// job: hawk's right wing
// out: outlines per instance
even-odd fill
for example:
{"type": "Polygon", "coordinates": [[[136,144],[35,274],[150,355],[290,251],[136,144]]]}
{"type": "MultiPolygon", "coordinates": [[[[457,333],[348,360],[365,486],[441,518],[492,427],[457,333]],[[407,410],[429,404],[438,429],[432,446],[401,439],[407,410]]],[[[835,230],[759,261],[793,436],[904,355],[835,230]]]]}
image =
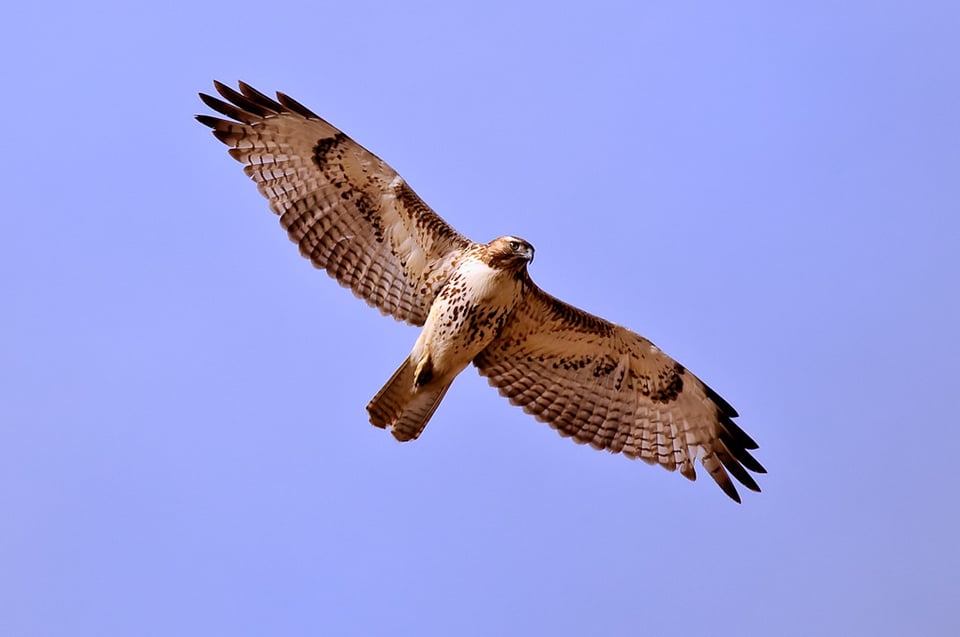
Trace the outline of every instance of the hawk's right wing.
{"type": "Polygon", "coordinates": [[[243,163],[245,172],[254,180],[303,256],[383,313],[415,325],[423,325],[433,301],[469,242],[432,211],[391,167],[295,100],[279,93],[277,102],[241,82],[240,93],[216,81],[215,87],[225,101],[200,93],[201,100],[230,120],[199,114],[196,119],[213,129],[214,135],[229,147],[231,156],[243,163]]]}
{"type": "Polygon", "coordinates": [[[747,470],[765,474],[765,470],[748,451],[758,446],[733,420],[738,414],[730,405],[689,371],[640,335],[567,304],[542,291],[528,277],[525,295],[498,336],[473,360],[480,373],[511,402],[575,441],[660,465],[671,471],[679,468],[681,475],[695,480],[694,460],[698,459],[728,496],[739,502],[739,495],[727,472],[752,491],[760,488],[747,470]]]}

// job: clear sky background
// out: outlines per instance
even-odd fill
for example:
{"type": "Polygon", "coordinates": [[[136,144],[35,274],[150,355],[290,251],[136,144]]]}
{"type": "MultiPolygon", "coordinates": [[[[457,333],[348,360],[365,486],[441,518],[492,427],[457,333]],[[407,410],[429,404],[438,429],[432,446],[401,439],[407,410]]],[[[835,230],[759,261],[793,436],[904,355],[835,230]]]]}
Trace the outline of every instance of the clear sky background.
{"type": "Polygon", "coordinates": [[[957,471],[960,292],[960,5],[954,2],[716,2],[254,3],[18,3],[0,22],[4,192],[0,227],[0,634],[5,636],[520,635],[960,635],[960,514],[957,471]],[[517,233],[538,247],[531,275],[545,290],[643,333],[709,383],[742,413],[741,424],[760,444],[764,491],[735,506],[701,470],[699,482],[573,444],[508,404],[471,369],[461,375],[420,441],[402,446],[367,422],[364,406],[410,349],[417,331],[379,315],[301,259],[238,164],[194,117],[214,78],[292,95],[390,162],[449,223],[477,241],[517,233]]]}

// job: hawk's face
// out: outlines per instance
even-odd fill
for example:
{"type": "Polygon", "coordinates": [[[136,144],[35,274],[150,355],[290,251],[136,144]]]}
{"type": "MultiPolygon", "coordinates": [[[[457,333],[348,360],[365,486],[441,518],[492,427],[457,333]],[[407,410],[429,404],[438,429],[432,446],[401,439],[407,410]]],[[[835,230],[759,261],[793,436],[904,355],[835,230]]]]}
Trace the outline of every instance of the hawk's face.
{"type": "Polygon", "coordinates": [[[504,236],[487,243],[488,264],[493,268],[513,270],[518,271],[524,268],[534,257],[534,249],[532,245],[523,239],[512,236],[504,236]]]}

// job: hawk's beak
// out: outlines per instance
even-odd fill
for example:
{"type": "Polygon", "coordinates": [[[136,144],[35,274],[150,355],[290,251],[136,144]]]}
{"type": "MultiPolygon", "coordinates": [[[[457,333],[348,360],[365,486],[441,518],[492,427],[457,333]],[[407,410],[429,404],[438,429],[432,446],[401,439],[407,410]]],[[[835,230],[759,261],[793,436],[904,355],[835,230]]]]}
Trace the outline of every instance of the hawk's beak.
{"type": "Polygon", "coordinates": [[[535,254],[535,250],[532,246],[528,246],[525,252],[525,255],[528,261],[531,263],[533,262],[535,254]]]}

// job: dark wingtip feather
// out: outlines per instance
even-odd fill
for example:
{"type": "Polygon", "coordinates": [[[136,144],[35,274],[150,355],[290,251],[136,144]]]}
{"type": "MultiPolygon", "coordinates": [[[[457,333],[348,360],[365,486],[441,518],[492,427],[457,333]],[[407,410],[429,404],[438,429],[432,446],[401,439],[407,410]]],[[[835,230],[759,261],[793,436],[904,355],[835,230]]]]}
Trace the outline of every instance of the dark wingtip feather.
{"type": "Polygon", "coordinates": [[[200,92],[198,95],[203,103],[217,111],[220,105],[224,104],[224,102],[206,93],[200,92]]]}
{"type": "Polygon", "coordinates": [[[725,429],[729,432],[732,437],[736,440],[746,449],[754,450],[759,448],[759,446],[751,436],[750,436],[731,419],[729,418],[721,418],[721,423],[725,429]]]}
{"type": "Polygon", "coordinates": [[[716,404],[723,415],[731,418],[735,418],[739,416],[738,412],[724,399],[720,395],[707,385],[703,384],[703,386],[708,398],[716,404]]]}
{"type": "Polygon", "coordinates": [[[741,498],[737,490],[732,481],[728,479],[724,482],[717,482],[726,495],[738,504],[742,504],[741,498]]]}
{"type": "Polygon", "coordinates": [[[766,469],[740,444],[724,429],[720,429],[719,438],[728,451],[742,464],[749,470],[759,473],[766,473],[766,469]]]}
{"type": "Polygon", "coordinates": [[[281,105],[292,112],[307,118],[320,119],[320,117],[309,109],[296,100],[281,92],[277,92],[277,97],[281,105]]]}
{"type": "Polygon", "coordinates": [[[760,492],[760,488],[752,477],[742,465],[724,449],[719,448],[715,451],[717,456],[726,469],[742,484],[752,491],[760,492]]]}
{"type": "Polygon", "coordinates": [[[268,106],[265,106],[218,81],[214,81],[214,86],[219,94],[225,99],[237,107],[251,114],[261,118],[276,114],[278,111],[268,106]]]}
{"type": "Polygon", "coordinates": [[[724,466],[723,462],[716,450],[703,457],[701,461],[703,465],[720,488],[733,500],[738,503],[742,503],[739,494],[724,466]]]}
{"type": "Polygon", "coordinates": [[[243,96],[264,108],[277,113],[281,112],[285,109],[280,104],[268,96],[262,93],[243,81],[239,81],[238,85],[243,96]]]}
{"type": "Polygon", "coordinates": [[[199,93],[201,100],[210,108],[220,113],[237,121],[249,124],[254,122],[258,118],[252,117],[250,113],[207,94],[199,93]]]}
{"type": "Polygon", "coordinates": [[[767,472],[764,466],[760,463],[746,450],[737,450],[735,449],[730,451],[740,463],[749,470],[759,474],[766,474],[767,472]]]}
{"type": "Polygon", "coordinates": [[[224,121],[216,117],[204,114],[199,114],[194,116],[200,123],[211,128],[212,129],[216,130],[220,123],[224,121]]]}

